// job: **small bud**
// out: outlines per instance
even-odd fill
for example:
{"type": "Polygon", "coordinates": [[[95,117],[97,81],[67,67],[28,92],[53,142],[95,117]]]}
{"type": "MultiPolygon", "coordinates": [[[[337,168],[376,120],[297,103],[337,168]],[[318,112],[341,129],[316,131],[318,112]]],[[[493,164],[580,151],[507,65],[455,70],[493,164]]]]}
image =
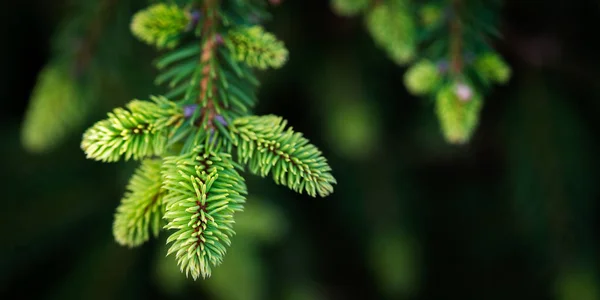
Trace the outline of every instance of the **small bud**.
{"type": "Polygon", "coordinates": [[[215,34],[215,35],[214,39],[217,45],[222,45],[224,42],[224,40],[221,34],[215,34]]]}
{"type": "Polygon", "coordinates": [[[459,100],[463,102],[468,102],[472,97],[473,93],[471,87],[463,83],[460,83],[456,85],[455,89],[455,93],[459,100]]]}
{"type": "Polygon", "coordinates": [[[190,118],[194,113],[197,107],[197,104],[191,104],[193,105],[188,105],[184,106],[184,117],[186,118],[190,118]]]}
{"type": "Polygon", "coordinates": [[[227,122],[226,121],[222,115],[218,115],[215,117],[215,121],[216,120],[220,123],[225,126],[227,126],[227,122]]]}
{"type": "Polygon", "coordinates": [[[201,12],[195,10],[190,13],[189,14],[189,22],[186,28],[186,31],[190,31],[194,29],[197,25],[201,17],[201,12]]]}
{"type": "Polygon", "coordinates": [[[448,61],[449,60],[443,59],[437,63],[438,72],[439,71],[440,73],[444,73],[448,72],[450,65],[448,61]]]}

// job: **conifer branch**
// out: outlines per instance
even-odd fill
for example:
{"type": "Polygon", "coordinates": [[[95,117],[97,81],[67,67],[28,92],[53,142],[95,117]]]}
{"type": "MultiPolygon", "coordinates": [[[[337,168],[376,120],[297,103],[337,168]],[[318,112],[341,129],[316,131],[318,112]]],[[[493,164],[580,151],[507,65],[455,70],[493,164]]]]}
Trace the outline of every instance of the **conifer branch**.
{"type": "Polygon", "coordinates": [[[139,39],[150,45],[155,45],[158,49],[167,48],[174,48],[179,42],[180,35],[184,32],[191,20],[191,16],[187,14],[175,4],[170,4],[158,3],[147,8],[135,14],[132,19],[131,26],[132,33],[139,39]]]}
{"type": "Polygon", "coordinates": [[[248,66],[257,68],[263,70],[269,67],[275,68],[279,68],[287,61],[288,52],[282,42],[277,40],[273,34],[264,31],[262,27],[256,25],[251,27],[247,27],[229,31],[227,40],[225,42],[227,46],[237,60],[245,62],[248,66]]]}
{"type": "Polygon", "coordinates": [[[165,158],[165,164],[163,168],[164,186],[170,192],[164,200],[167,206],[164,218],[170,222],[164,228],[176,231],[168,238],[167,243],[172,243],[167,255],[174,253],[182,272],[190,275],[195,279],[199,277],[209,277],[211,273],[211,268],[220,264],[226,252],[226,246],[230,246],[233,233],[233,216],[235,212],[242,210],[245,202],[246,188],[243,178],[236,171],[230,155],[223,153],[212,153],[204,152],[204,147],[196,147],[194,152],[183,156],[165,158]]]}
{"type": "Polygon", "coordinates": [[[466,86],[456,83],[447,85],[437,94],[436,101],[436,112],[439,118],[443,134],[447,141],[456,144],[462,144],[470,139],[477,125],[480,111],[482,107],[483,102],[478,94],[471,95],[467,101],[460,97],[461,91],[466,86]]]}
{"type": "Polygon", "coordinates": [[[435,103],[438,118],[443,135],[448,142],[458,144],[466,144],[477,126],[484,93],[491,83],[506,83],[510,77],[510,67],[494,51],[489,44],[486,35],[498,35],[490,18],[498,7],[497,1],[477,1],[451,0],[435,2],[408,0],[373,1],[372,6],[365,8],[361,0],[332,0],[332,7],[342,15],[355,15],[363,11],[366,15],[366,25],[376,43],[387,52],[391,59],[401,65],[412,63],[405,74],[404,82],[407,89],[411,94],[432,98],[435,103]]]}
{"type": "Polygon", "coordinates": [[[415,57],[416,45],[416,33],[412,16],[405,1],[389,1],[381,3],[377,3],[368,13],[366,21],[366,25],[376,44],[385,50],[390,58],[399,65],[403,65],[409,62],[415,57]]]}
{"type": "Polygon", "coordinates": [[[132,158],[136,160],[150,156],[162,154],[167,143],[169,126],[174,125],[183,117],[180,109],[173,103],[162,97],[151,97],[154,102],[135,100],[129,103],[126,109],[120,108],[114,109],[112,113],[108,113],[109,118],[98,122],[85,132],[82,140],[81,147],[89,158],[96,160],[108,162],[114,162],[124,156],[126,161],[132,158]]]}
{"type": "Polygon", "coordinates": [[[54,35],[53,55],[51,59],[39,73],[22,126],[21,137],[24,148],[33,153],[41,153],[52,149],[60,144],[71,133],[81,126],[95,99],[84,92],[90,87],[90,66],[95,56],[98,44],[107,25],[106,21],[111,11],[119,0],[110,0],[86,5],[82,3],[77,6],[77,13],[87,17],[71,16],[54,35]],[[67,47],[62,43],[68,43],[67,47]]]}
{"type": "Polygon", "coordinates": [[[134,100],[124,108],[118,108],[85,132],[81,146],[88,158],[108,162],[119,160],[157,158],[145,161],[130,182],[129,191],[117,211],[114,226],[115,237],[121,245],[137,246],[149,238],[149,226],[155,236],[158,215],[168,222],[163,228],[172,231],[166,243],[171,244],[167,254],[173,254],[182,272],[194,279],[209,277],[213,268],[221,263],[233,236],[234,213],[242,211],[247,192],[245,183],[238,171],[244,169],[231,158],[237,146],[238,161],[249,164],[251,172],[264,176],[271,173],[276,183],[285,185],[299,192],[305,191],[312,196],[325,196],[333,192],[334,179],[329,166],[319,150],[300,134],[292,131],[281,118],[272,116],[260,117],[252,116],[251,108],[256,104],[256,89],[259,84],[251,69],[279,68],[286,62],[288,53],[283,43],[255,23],[265,16],[261,2],[247,1],[203,0],[200,6],[189,5],[184,8],[171,4],[158,3],[136,14],[131,26],[132,32],[143,41],[159,49],[171,48],[155,65],[161,71],[154,82],[165,85],[169,89],[164,96],[152,97],[153,102],[134,100]],[[161,162],[161,177],[156,171],[161,162]]]}
{"type": "Polygon", "coordinates": [[[265,178],[270,172],[274,181],[278,184],[285,185],[297,192],[305,192],[314,197],[318,194],[321,198],[333,192],[333,186],[336,182],[330,173],[331,169],[320,151],[298,132],[294,132],[291,127],[286,129],[287,122],[280,117],[270,115],[266,116],[252,116],[236,119],[231,130],[231,138],[237,148],[237,157],[240,162],[248,165],[251,172],[265,178]]]}
{"type": "Polygon", "coordinates": [[[161,170],[162,161],[157,159],[148,159],[143,161],[132,177],[127,187],[128,192],[125,195],[116,211],[115,218],[113,225],[113,232],[115,239],[119,244],[131,247],[137,246],[147,241],[152,233],[154,237],[158,236],[161,225],[161,220],[164,213],[163,198],[166,191],[162,189],[161,170]]]}
{"type": "Polygon", "coordinates": [[[80,90],[76,83],[65,67],[55,62],[44,67],[38,76],[38,81],[33,91],[29,106],[26,114],[22,129],[22,142],[25,148],[32,152],[40,153],[52,148],[65,137],[67,133],[80,124],[83,120],[83,113],[87,110],[80,98],[80,90]]]}

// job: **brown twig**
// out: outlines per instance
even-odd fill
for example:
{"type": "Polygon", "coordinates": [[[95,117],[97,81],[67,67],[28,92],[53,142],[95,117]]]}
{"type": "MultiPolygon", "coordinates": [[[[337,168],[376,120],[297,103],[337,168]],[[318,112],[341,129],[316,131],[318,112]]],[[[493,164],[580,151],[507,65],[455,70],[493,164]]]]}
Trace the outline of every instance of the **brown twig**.
{"type": "Polygon", "coordinates": [[[462,23],[460,18],[461,0],[452,0],[452,17],[450,21],[450,49],[451,69],[451,73],[456,76],[462,72],[463,64],[463,57],[462,53],[463,43],[463,32],[462,23]]]}
{"type": "Polygon", "coordinates": [[[200,93],[198,99],[199,104],[202,104],[204,96],[207,96],[206,101],[200,120],[202,121],[206,120],[207,129],[214,129],[213,122],[216,116],[216,105],[214,99],[216,92],[216,87],[213,82],[215,78],[212,78],[211,74],[212,68],[212,61],[215,56],[215,51],[217,47],[215,28],[216,20],[216,15],[214,11],[218,4],[218,0],[206,0],[204,4],[204,9],[206,16],[205,20],[203,24],[202,33],[206,37],[203,45],[200,60],[200,64],[203,65],[200,83],[200,93]],[[209,83],[211,83],[212,88],[211,95],[209,95],[208,90],[209,83]]]}

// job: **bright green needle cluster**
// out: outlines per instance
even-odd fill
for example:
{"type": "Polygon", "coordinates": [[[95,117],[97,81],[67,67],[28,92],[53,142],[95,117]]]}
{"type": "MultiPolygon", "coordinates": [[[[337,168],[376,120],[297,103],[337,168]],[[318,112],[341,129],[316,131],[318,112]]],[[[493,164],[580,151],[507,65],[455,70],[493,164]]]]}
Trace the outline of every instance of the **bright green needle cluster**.
{"type": "Polygon", "coordinates": [[[82,123],[85,109],[84,101],[81,101],[79,92],[75,82],[66,69],[55,63],[47,65],[41,72],[31,98],[31,102],[26,114],[22,129],[22,139],[24,147],[29,151],[38,153],[49,150],[62,141],[71,131],[82,123]]]}
{"type": "Polygon", "coordinates": [[[168,238],[167,243],[172,243],[167,255],[174,253],[182,272],[190,275],[195,279],[200,276],[204,278],[211,275],[211,266],[216,266],[221,263],[226,252],[226,247],[231,245],[230,238],[234,235],[233,226],[235,213],[243,210],[247,192],[244,180],[239,174],[229,154],[221,153],[205,152],[203,147],[197,147],[194,152],[180,156],[166,157],[163,169],[165,181],[164,185],[169,194],[165,197],[166,211],[164,218],[169,222],[164,228],[176,231],[168,238]]]}
{"type": "Polygon", "coordinates": [[[244,62],[249,66],[263,70],[269,68],[281,68],[287,60],[288,56],[288,51],[283,42],[279,41],[273,34],[267,32],[260,26],[250,26],[252,27],[238,28],[229,31],[227,38],[225,42],[229,49],[237,60],[244,62]]]}
{"type": "Polygon", "coordinates": [[[271,173],[273,180],[278,184],[284,185],[297,192],[303,191],[314,197],[318,194],[321,198],[333,192],[333,186],[336,182],[331,173],[331,169],[320,151],[298,132],[294,132],[291,127],[286,129],[287,122],[280,117],[272,115],[265,116],[250,116],[237,119],[232,126],[231,138],[237,147],[237,156],[241,163],[248,164],[250,171],[263,177],[271,173]]]}
{"type": "Polygon", "coordinates": [[[434,26],[439,23],[443,16],[443,12],[440,6],[435,4],[427,4],[422,7],[419,11],[419,17],[422,24],[426,27],[430,27],[434,26]]]}
{"type": "Polygon", "coordinates": [[[406,8],[403,1],[391,1],[393,2],[379,4],[368,13],[366,21],[368,29],[376,43],[387,52],[391,59],[398,64],[403,65],[411,61],[416,56],[416,30],[413,18],[411,14],[406,8]]]}
{"type": "Polygon", "coordinates": [[[483,102],[480,96],[476,94],[470,95],[469,99],[464,99],[459,98],[460,88],[468,88],[455,83],[444,87],[438,92],[436,100],[436,112],[441,125],[442,131],[446,139],[451,143],[458,144],[462,144],[468,141],[472,135],[479,121],[479,115],[483,102]]]}
{"type": "Polygon", "coordinates": [[[432,62],[428,60],[422,60],[412,65],[407,71],[404,76],[404,82],[406,87],[408,91],[415,95],[425,95],[433,91],[440,82],[442,78],[437,66],[432,62]]]}
{"type": "Polygon", "coordinates": [[[147,241],[151,235],[155,237],[158,236],[161,226],[161,221],[164,211],[163,201],[166,191],[161,188],[161,168],[162,162],[158,159],[147,159],[143,161],[130,180],[126,190],[128,190],[117,209],[113,226],[113,234],[116,240],[119,244],[131,247],[137,246],[147,241]]]}
{"type": "Polygon", "coordinates": [[[119,108],[114,109],[112,113],[108,113],[109,118],[98,122],[84,133],[81,147],[90,159],[107,162],[116,162],[124,155],[125,160],[133,159],[137,160],[155,155],[161,155],[165,149],[169,127],[181,119],[182,115],[181,109],[163,97],[152,97],[153,102],[148,101],[134,100],[127,104],[127,109],[119,108]]]}
{"type": "Polygon", "coordinates": [[[137,38],[146,43],[161,48],[174,48],[178,43],[178,37],[186,28],[190,22],[190,18],[186,12],[174,4],[170,4],[158,3],[147,8],[135,14],[131,23],[131,31],[137,38]]]}
{"type": "Polygon", "coordinates": [[[369,6],[370,2],[369,0],[332,0],[331,4],[333,9],[337,14],[345,16],[353,16],[363,12],[369,6]]]}
{"type": "Polygon", "coordinates": [[[496,83],[503,84],[507,82],[510,78],[511,74],[511,68],[507,64],[502,58],[502,57],[493,52],[489,52],[484,54],[477,58],[474,64],[475,69],[486,82],[490,81],[496,83]]]}

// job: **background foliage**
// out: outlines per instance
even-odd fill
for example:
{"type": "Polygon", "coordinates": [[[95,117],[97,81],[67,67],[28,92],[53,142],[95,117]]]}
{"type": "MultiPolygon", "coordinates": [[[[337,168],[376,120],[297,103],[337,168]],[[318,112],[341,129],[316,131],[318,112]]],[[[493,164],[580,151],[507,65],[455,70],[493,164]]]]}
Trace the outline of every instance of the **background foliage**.
{"type": "MultiPolygon", "coordinates": [[[[599,120],[600,70],[599,47],[593,44],[600,7],[595,1],[505,1],[499,29],[505,38],[495,46],[514,69],[508,85],[494,88],[486,98],[479,127],[469,144],[461,147],[445,144],[430,103],[409,95],[402,85],[405,70],[392,63],[375,44],[360,19],[335,16],[327,1],[286,1],[272,10],[274,19],[266,26],[290,49],[290,59],[284,69],[261,73],[260,103],[255,113],[282,115],[328,156],[338,183],[335,194],[323,199],[294,194],[285,187],[251,176],[246,183],[254,191],[237,223],[237,233],[227,258],[208,281],[188,281],[165,254],[165,236],[133,251],[114,242],[111,230],[114,210],[136,165],[131,163],[101,164],[86,160],[79,147],[81,136],[75,133],[48,154],[34,155],[22,150],[20,128],[37,74],[52,55],[52,48],[74,49],[50,38],[71,8],[61,1],[0,2],[0,32],[5,43],[0,49],[0,74],[2,165],[3,208],[0,212],[0,297],[18,293],[21,297],[54,298],[187,298],[194,295],[217,299],[344,299],[359,298],[406,299],[600,299],[598,264],[598,177],[599,120]]],[[[98,34],[93,63],[83,79],[86,94],[96,100],[77,131],[81,132],[113,107],[155,91],[152,82],[156,74],[149,62],[156,56],[150,48],[134,40],[128,32],[130,17],[147,1],[119,0],[118,9],[107,9],[104,29],[98,34]]]]}

